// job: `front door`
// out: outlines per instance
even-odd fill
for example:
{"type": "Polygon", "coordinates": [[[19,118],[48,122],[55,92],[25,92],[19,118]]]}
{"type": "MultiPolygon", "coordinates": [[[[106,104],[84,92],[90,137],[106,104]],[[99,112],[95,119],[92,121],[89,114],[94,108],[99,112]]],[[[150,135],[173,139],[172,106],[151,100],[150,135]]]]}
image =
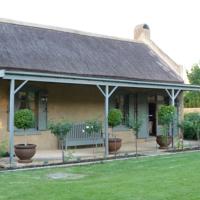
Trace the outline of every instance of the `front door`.
{"type": "Polygon", "coordinates": [[[156,136],[156,103],[149,103],[149,135],[152,136],[156,136]]]}

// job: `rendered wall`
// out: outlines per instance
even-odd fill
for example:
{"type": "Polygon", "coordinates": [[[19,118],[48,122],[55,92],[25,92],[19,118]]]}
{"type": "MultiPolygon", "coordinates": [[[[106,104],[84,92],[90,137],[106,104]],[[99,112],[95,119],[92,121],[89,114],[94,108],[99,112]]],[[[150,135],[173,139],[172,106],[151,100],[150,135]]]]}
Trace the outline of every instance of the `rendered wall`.
{"type": "MultiPolygon", "coordinates": [[[[81,122],[90,119],[96,118],[103,119],[104,103],[104,98],[95,86],[83,86],[75,85],[53,84],[38,84],[34,83],[33,86],[42,89],[48,89],[48,121],[58,121],[64,119],[73,122],[81,122]]],[[[8,103],[9,89],[9,85],[7,81],[1,81],[0,86],[0,142],[6,138],[8,142],[9,136],[7,124],[8,114],[8,103]]],[[[52,135],[49,131],[42,131],[35,134],[28,136],[28,142],[36,144],[38,147],[38,149],[46,149],[44,150],[53,149],[57,149],[58,143],[56,137],[52,135]]],[[[15,135],[14,140],[15,144],[20,143],[24,143],[24,137],[21,135],[15,135]]]]}

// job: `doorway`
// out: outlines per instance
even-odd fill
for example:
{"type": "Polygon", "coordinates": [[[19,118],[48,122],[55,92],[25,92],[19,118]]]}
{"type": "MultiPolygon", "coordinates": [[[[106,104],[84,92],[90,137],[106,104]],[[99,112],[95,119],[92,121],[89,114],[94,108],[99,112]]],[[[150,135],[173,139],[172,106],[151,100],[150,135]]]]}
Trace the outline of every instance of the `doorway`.
{"type": "Polygon", "coordinates": [[[157,135],[156,126],[156,103],[149,103],[149,135],[151,136],[155,136],[157,135]]]}

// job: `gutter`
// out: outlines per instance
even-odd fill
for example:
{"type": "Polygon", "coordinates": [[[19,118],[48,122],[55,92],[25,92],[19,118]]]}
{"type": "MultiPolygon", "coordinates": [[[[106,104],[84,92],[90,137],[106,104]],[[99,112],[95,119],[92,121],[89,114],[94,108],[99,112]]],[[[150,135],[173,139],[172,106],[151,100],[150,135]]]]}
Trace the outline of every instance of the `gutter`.
{"type": "Polygon", "coordinates": [[[2,77],[5,79],[25,80],[34,81],[44,82],[61,83],[77,84],[90,85],[100,85],[105,86],[105,85],[121,87],[130,87],[141,88],[162,89],[171,89],[182,90],[189,91],[187,90],[196,91],[200,91],[200,86],[198,85],[193,85],[181,83],[171,83],[143,81],[136,81],[121,79],[97,78],[99,77],[88,77],[74,76],[58,74],[44,73],[34,72],[14,71],[10,71],[0,70],[0,77],[2,77]]]}

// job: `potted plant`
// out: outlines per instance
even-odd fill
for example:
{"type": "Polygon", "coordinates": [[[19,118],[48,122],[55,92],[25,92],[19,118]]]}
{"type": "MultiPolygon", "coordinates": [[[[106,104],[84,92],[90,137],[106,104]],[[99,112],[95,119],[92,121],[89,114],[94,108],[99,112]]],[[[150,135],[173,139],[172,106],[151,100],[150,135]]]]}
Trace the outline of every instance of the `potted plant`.
{"type": "Polygon", "coordinates": [[[161,135],[157,135],[157,136],[156,140],[160,147],[160,149],[166,148],[171,144],[172,140],[172,136],[169,135],[170,127],[170,126],[173,121],[175,113],[175,107],[171,105],[162,105],[159,110],[158,113],[158,120],[160,124],[161,125],[162,125],[161,131],[161,135]]]}
{"type": "MultiPolygon", "coordinates": [[[[109,111],[108,118],[108,123],[110,127],[111,125],[112,131],[112,137],[113,135],[113,128],[120,124],[122,121],[122,114],[121,110],[117,109],[112,109],[109,111]]],[[[109,152],[111,153],[116,152],[120,149],[122,141],[122,139],[121,138],[111,137],[113,138],[109,138],[109,152]]]]}
{"type": "Polygon", "coordinates": [[[18,162],[24,163],[28,163],[32,162],[31,158],[35,155],[36,151],[36,145],[34,144],[28,144],[27,141],[27,134],[26,129],[31,128],[33,127],[34,123],[34,117],[33,112],[29,109],[21,109],[15,112],[14,121],[15,127],[19,129],[23,129],[24,131],[25,139],[25,143],[23,144],[19,144],[15,145],[15,155],[19,158],[18,162]]]}
{"type": "Polygon", "coordinates": [[[66,121],[60,121],[62,122],[52,123],[50,124],[49,128],[54,135],[57,136],[58,140],[60,141],[62,153],[62,158],[63,164],[65,160],[64,159],[64,145],[66,137],[67,133],[68,134],[72,127],[72,124],[66,121]]]}

